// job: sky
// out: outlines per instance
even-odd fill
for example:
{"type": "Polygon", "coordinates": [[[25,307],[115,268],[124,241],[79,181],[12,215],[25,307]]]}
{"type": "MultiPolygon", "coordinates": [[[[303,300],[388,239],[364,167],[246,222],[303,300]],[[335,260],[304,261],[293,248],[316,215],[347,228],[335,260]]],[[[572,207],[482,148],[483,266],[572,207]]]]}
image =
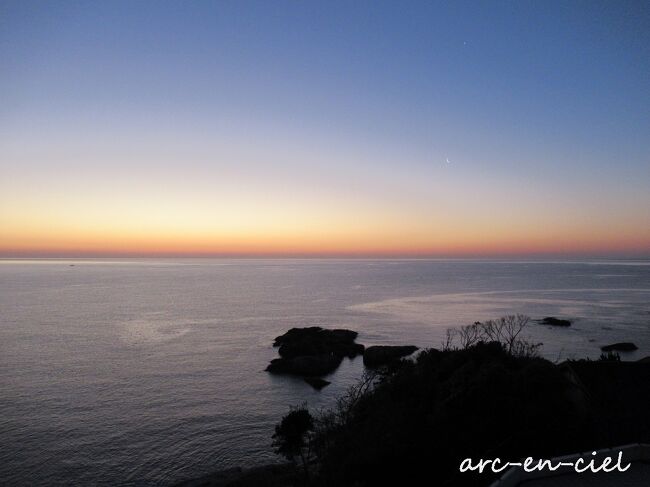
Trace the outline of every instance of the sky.
{"type": "Polygon", "coordinates": [[[457,257],[510,256],[650,256],[650,4],[646,2],[553,1],[419,2],[308,1],[120,2],[40,2],[0,1],[0,256],[354,256],[457,257]]]}

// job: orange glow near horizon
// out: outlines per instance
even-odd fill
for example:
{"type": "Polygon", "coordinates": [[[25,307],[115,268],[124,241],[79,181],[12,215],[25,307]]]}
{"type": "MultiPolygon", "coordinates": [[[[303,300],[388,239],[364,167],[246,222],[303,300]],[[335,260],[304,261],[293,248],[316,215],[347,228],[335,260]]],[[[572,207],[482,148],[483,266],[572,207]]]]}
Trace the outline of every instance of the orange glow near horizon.
{"type": "MultiPolygon", "coordinates": [[[[642,210],[648,195],[643,185],[628,187],[605,198],[587,183],[557,184],[551,199],[543,185],[525,187],[508,174],[498,178],[482,172],[474,173],[461,167],[420,174],[377,169],[362,160],[356,172],[345,171],[345,158],[328,172],[301,171],[298,162],[245,172],[240,164],[221,164],[217,171],[200,164],[181,170],[145,172],[142,165],[120,167],[103,160],[92,150],[86,159],[94,162],[86,166],[59,155],[57,165],[36,171],[24,171],[18,163],[5,171],[6,178],[0,188],[0,256],[292,256],[445,257],[553,255],[650,255],[650,223],[642,210]]],[[[307,155],[300,153],[293,157],[309,167],[307,155]]],[[[181,167],[179,155],[169,167],[181,167]]],[[[41,156],[52,160],[51,152],[41,156]]]]}
{"type": "MultiPolygon", "coordinates": [[[[449,257],[554,254],[625,254],[648,255],[650,248],[650,226],[638,224],[644,217],[616,210],[609,215],[601,213],[597,219],[580,209],[530,203],[519,205],[485,195],[485,204],[469,199],[454,201],[454,207],[441,207],[415,195],[398,195],[390,200],[375,196],[362,197],[352,194],[323,195],[268,193],[262,196],[255,192],[241,190],[241,194],[223,194],[213,198],[204,193],[134,195],[127,192],[118,199],[85,191],[60,192],[57,196],[35,195],[5,197],[0,212],[0,256],[164,256],[445,256],[449,257]]],[[[452,197],[441,192],[437,196],[444,201],[452,197]]]]}
{"type": "Polygon", "coordinates": [[[556,16],[543,1],[520,10],[492,5],[465,7],[423,5],[405,9],[396,3],[376,6],[371,20],[365,7],[311,5],[252,8],[239,2],[208,2],[184,6],[99,3],[51,2],[39,9],[9,1],[0,38],[2,108],[0,112],[0,256],[257,256],[460,257],[557,256],[650,257],[650,132],[647,41],[627,2],[615,16],[609,10],[584,16],[583,7],[563,8],[556,16]],[[521,29],[535,19],[535,29],[521,29]]]}
{"type": "Polygon", "coordinates": [[[119,223],[102,220],[92,222],[85,219],[72,221],[54,217],[43,220],[25,218],[11,223],[5,217],[0,234],[0,255],[5,257],[38,256],[232,256],[325,256],[410,257],[518,256],[552,254],[630,254],[647,255],[650,248],[650,234],[640,235],[637,229],[625,228],[625,223],[607,233],[603,229],[574,226],[569,222],[549,226],[542,223],[528,226],[480,219],[458,222],[431,219],[401,218],[397,215],[384,215],[371,221],[371,215],[360,215],[364,220],[356,221],[354,215],[319,215],[310,220],[307,216],[293,214],[293,218],[253,221],[241,214],[239,222],[225,220],[202,223],[198,221],[168,222],[125,217],[119,223]]]}

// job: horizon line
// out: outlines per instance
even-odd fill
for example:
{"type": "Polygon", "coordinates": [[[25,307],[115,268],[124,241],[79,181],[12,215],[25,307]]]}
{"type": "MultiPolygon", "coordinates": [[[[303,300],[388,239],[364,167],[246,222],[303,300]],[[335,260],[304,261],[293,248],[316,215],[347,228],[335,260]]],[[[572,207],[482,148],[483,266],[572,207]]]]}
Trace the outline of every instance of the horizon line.
{"type": "Polygon", "coordinates": [[[483,260],[528,259],[534,260],[569,259],[638,260],[650,260],[650,253],[628,252],[586,252],[504,253],[432,254],[374,253],[286,253],[277,252],[273,253],[152,253],[148,252],[102,253],[65,253],[32,252],[28,253],[0,253],[0,260],[18,260],[31,259],[35,260],[62,259],[138,259],[254,259],[337,260],[352,260],[359,259],[382,260],[483,260]]]}

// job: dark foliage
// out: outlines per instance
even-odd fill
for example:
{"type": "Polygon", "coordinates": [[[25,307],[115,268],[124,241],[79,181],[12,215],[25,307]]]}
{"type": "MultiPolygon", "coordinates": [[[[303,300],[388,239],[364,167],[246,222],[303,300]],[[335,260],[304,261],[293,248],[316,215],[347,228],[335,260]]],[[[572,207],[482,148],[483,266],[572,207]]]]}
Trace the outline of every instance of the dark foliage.
{"type": "Polygon", "coordinates": [[[311,438],[311,434],[314,429],[314,419],[308,410],[304,405],[290,411],[275,428],[275,433],[273,436],[273,444],[276,452],[295,464],[299,458],[303,468],[306,482],[309,480],[309,465],[311,461],[311,447],[312,443],[311,438]]]}
{"type": "Polygon", "coordinates": [[[650,423],[646,420],[650,402],[650,362],[620,362],[616,353],[605,355],[598,361],[572,361],[556,365],[536,355],[541,344],[532,344],[521,337],[529,318],[518,315],[473,324],[449,333],[442,350],[425,350],[413,361],[396,361],[383,368],[366,372],[361,381],[340,398],[335,407],[317,415],[300,449],[314,455],[308,462],[313,472],[307,483],[319,486],[391,486],[412,483],[416,479],[428,479],[432,485],[461,486],[485,486],[495,479],[494,473],[459,473],[459,465],[465,458],[515,461],[524,457],[548,458],[588,450],[650,440],[650,423]]]}
{"type": "Polygon", "coordinates": [[[621,359],[619,354],[615,352],[609,351],[605,354],[606,353],[601,353],[599,360],[601,361],[620,362],[621,359]]]}
{"type": "Polygon", "coordinates": [[[387,365],[401,358],[412,354],[419,349],[415,346],[371,346],[366,349],[363,356],[364,366],[373,368],[387,365]]]}
{"type": "Polygon", "coordinates": [[[439,485],[485,485],[491,478],[486,474],[459,474],[458,465],[466,457],[518,459],[523,455],[546,456],[577,451],[591,443],[590,419],[585,408],[582,391],[553,364],[540,358],[516,357],[506,351],[502,344],[481,342],[466,349],[440,352],[434,350],[422,352],[415,363],[404,362],[399,369],[357,400],[348,412],[348,420],[318,428],[315,440],[325,446],[316,450],[321,464],[320,478],[326,485],[400,485],[406,478],[437,478],[439,485]]]}
{"type": "Polygon", "coordinates": [[[478,322],[456,329],[448,329],[446,340],[443,344],[443,351],[455,350],[459,348],[466,349],[480,343],[487,343],[494,342],[499,343],[508,354],[518,357],[536,357],[543,343],[532,343],[521,335],[530,321],[529,317],[521,314],[504,316],[497,319],[478,322]]]}

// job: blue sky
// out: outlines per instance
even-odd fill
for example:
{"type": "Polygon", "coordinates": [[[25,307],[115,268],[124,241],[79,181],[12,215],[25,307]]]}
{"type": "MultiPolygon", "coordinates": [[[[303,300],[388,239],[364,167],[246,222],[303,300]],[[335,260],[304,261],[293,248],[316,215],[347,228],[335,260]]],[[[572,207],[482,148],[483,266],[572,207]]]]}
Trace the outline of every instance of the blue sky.
{"type": "MultiPolygon", "coordinates": [[[[27,2],[3,2],[0,8],[0,90],[4,97],[0,112],[0,175],[5,175],[4,217],[12,229],[13,248],[36,248],[39,235],[15,222],[62,221],[62,232],[83,233],[83,217],[75,230],[70,227],[79,206],[89,200],[86,212],[106,221],[107,232],[121,232],[115,216],[100,209],[112,205],[109,189],[132,177],[137,183],[123,196],[134,205],[155,206],[155,198],[178,199],[181,208],[194,187],[210,193],[209,181],[232,197],[212,205],[250,201],[267,185],[267,203],[281,215],[292,202],[279,203],[286,190],[306,213],[287,216],[295,234],[309,217],[310,204],[325,226],[338,224],[336,214],[322,215],[332,195],[369,227],[367,239],[394,224],[380,216],[388,210],[411,219],[414,226],[443,207],[455,224],[438,226],[443,234],[478,226],[471,214],[494,219],[495,227],[512,229],[538,217],[559,235],[580,221],[590,250],[643,251],[650,242],[650,191],[650,4],[641,2],[27,2]],[[59,194],[94,187],[109,199],[98,203],[83,191],[52,213],[38,211],[59,194]],[[490,203],[490,194],[508,192],[522,209],[508,217],[506,200],[490,203]],[[75,181],[71,188],[62,181],[47,187],[57,177],[75,181]]],[[[455,247],[433,227],[412,233],[420,252],[455,247]]],[[[536,232],[523,228],[512,240],[535,247],[536,232]]],[[[477,246],[481,236],[468,231],[458,248],[477,246]]],[[[205,222],[216,250],[220,222],[205,222]]],[[[254,208],[240,216],[255,230],[254,208]]],[[[265,231],[246,238],[265,238],[273,224],[264,223],[265,231]]],[[[560,248],[548,250],[580,250],[568,240],[560,248]]],[[[162,233],[174,233],[174,222],[169,221],[162,233]]],[[[201,239],[199,218],[192,238],[201,239]]],[[[193,202],[180,211],[193,214],[193,202]]],[[[71,238],[69,248],[83,248],[71,238]]],[[[394,236],[405,230],[394,226],[394,236]]]]}

